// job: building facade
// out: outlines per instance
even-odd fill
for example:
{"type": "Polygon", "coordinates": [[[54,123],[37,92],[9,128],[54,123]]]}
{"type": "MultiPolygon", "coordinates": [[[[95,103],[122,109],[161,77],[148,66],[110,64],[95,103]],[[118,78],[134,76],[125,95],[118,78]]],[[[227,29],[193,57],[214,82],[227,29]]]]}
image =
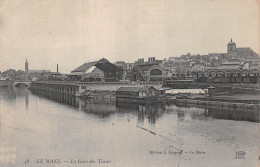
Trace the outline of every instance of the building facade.
{"type": "Polygon", "coordinates": [[[122,80],[123,76],[123,70],[115,65],[109,62],[107,59],[103,58],[101,59],[93,62],[85,63],[72,71],[70,72],[72,73],[67,76],[71,78],[69,79],[76,80],[93,81],[104,81],[111,82],[109,81],[115,82],[113,81],[118,81],[122,80]]]}
{"type": "Polygon", "coordinates": [[[135,81],[161,81],[167,78],[167,74],[164,68],[160,67],[159,65],[151,64],[146,64],[142,65],[138,65],[133,68],[132,73],[133,77],[132,80],[135,81]]]}

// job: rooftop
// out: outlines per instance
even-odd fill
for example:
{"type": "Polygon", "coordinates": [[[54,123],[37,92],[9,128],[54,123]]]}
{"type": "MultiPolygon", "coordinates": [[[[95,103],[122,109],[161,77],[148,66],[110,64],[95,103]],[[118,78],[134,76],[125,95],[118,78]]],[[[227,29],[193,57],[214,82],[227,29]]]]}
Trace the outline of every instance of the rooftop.
{"type": "Polygon", "coordinates": [[[254,51],[249,47],[239,47],[241,48],[237,48],[237,51],[254,51]]]}
{"type": "Polygon", "coordinates": [[[225,62],[220,65],[239,65],[241,63],[239,62],[225,62]]]}
{"type": "Polygon", "coordinates": [[[29,73],[50,73],[52,71],[48,70],[29,70],[29,73]]]}
{"type": "Polygon", "coordinates": [[[144,87],[121,87],[118,89],[117,90],[117,91],[130,92],[139,92],[141,90],[150,90],[148,89],[152,88],[156,89],[152,86],[146,86],[144,87]]]}
{"type": "Polygon", "coordinates": [[[85,63],[82,65],[78,67],[72,71],[70,72],[73,73],[83,73],[87,71],[92,67],[95,66],[102,71],[108,71],[112,72],[120,70],[122,70],[116,66],[108,61],[107,59],[103,58],[98,61],[90,62],[89,63],[85,63]]]}

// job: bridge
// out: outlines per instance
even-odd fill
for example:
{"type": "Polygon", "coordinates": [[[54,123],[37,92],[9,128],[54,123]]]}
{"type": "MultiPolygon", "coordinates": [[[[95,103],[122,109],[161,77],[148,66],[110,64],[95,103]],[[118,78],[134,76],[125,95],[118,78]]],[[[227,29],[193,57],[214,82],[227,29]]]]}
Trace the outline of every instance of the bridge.
{"type": "Polygon", "coordinates": [[[90,82],[70,81],[35,81],[37,82],[32,82],[30,85],[30,89],[35,90],[51,91],[63,93],[70,94],[78,96],[85,92],[86,91],[115,91],[121,87],[136,87],[153,86],[156,88],[161,88],[163,83],[158,81],[159,82],[90,82]]]}
{"type": "Polygon", "coordinates": [[[13,86],[17,87],[22,86],[24,86],[29,87],[31,83],[31,81],[25,80],[14,80],[13,82],[13,86]]]}

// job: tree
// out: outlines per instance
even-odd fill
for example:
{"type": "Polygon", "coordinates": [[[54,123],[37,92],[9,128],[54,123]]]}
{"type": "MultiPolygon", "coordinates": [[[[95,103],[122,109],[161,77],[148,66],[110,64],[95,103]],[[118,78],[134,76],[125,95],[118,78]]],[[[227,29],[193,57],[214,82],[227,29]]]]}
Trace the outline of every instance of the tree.
{"type": "Polygon", "coordinates": [[[176,67],[176,71],[177,75],[181,77],[181,78],[185,78],[185,76],[187,72],[187,68],[185,66],[181,65],[180,65],[176,67]]]}

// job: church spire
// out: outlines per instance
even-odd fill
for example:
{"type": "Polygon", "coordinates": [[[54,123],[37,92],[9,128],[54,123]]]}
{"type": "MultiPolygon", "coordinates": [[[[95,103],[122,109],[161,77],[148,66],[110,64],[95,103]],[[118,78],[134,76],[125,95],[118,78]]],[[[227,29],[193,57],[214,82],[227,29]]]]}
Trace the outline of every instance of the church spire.
{"type": "Polygon", "coordinates": [[[29,64],[27,60],[27,59],[26,57],[25,67],[25,71],[28,71],[29,69],[29,64]]]}
{"type": "Polygon", "coordinates": [[[232,39],[231,37],[231,41],[232,43],[232,39]]]}

